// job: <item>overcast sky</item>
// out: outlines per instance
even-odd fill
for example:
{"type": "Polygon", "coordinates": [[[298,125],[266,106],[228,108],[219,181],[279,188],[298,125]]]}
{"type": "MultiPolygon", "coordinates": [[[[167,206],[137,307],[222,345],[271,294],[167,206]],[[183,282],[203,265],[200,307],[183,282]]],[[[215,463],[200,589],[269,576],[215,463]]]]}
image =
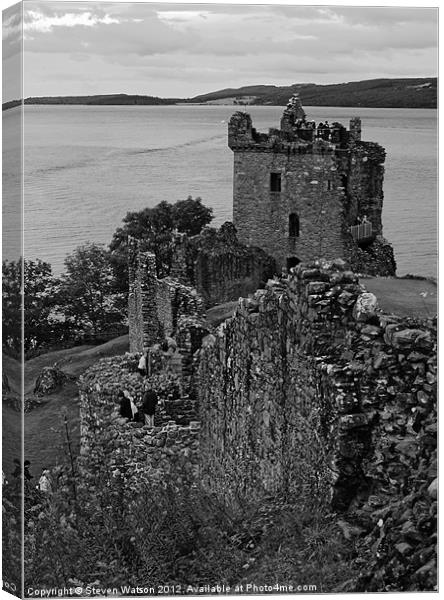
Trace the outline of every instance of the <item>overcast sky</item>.
{"type": "MultiPolygon", "coordinates": [[[[437,75],[437,10],[433,8],[249,5],[95,2],[42,2],[26,1],[24,17],[25,51],[25,96],[132,93],[171,97],[187,97],[227,87],[256,84],[286,85],[305,82],[334,83],[384,77],[428,77],[437,75]]],[[[18,50],[19,29],[17,19],[7,13],[4,23],[3,53],[6,67],[14,65],[14,55],[18,50]]]]}

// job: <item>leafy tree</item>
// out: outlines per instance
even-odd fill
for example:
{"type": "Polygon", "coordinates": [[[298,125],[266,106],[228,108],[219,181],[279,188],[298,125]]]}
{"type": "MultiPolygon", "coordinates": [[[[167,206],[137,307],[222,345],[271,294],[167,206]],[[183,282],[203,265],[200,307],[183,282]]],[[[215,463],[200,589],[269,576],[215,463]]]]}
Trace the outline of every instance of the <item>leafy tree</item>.
{"type": "Polygon", "coordinates": [[[78,248],[65,259],[65,273],[61,276],[60,297],[60,307],[76,329],[82,332],[92,331],[97,333],[110,323],[121,322],[122,314],[119,308],[120,297],[116,294],[114,278],[110,260],[110,253],[101,245],[88,242],[78,248]]]}
{"type": "Polygon", "coordinates": [[[190,196],[185,200],[176,202],[172,207],[172,216],[174,224],[178,231],[186,233],[191,237],[200,233],[204,226],[208,225],[213,218],[212,209],[203,205],[200,197],[194,199],[190,196]]]}
{"type": "MultiPolygon", "coordinates": [[[[24,278],[24,349],[26,357],[53,343],[54,323],[52,312],[57,303],[57,279],[53,277],[51,265],[40,260],[23,260],[24,278]]],[[[22,261],[3,261],[2,269],[3,279],[2,295],[3,299],[3,346],[5,351],[14,356],[19,356],[21,348],[21,326],[22,322],[20,289],[21,285],[22,261]]]]}
{"type": "Polygon", "coordinates": [[[204,206],[200,197],[193,199],[190,195],[186,200],[178,201],[174,204],[163,201],[152,208],[146,208],[138,212],[129,212],[123,220],[124,226],[117,229],[110,244],[111,262],[114,271],[116,286],[116,290],[126,293],[128,289],[128,236],[134,237],[142,242],[142,248],[153,252],[156,256],[156,265],[158,277],[168,276],[171,265],[173,246],[173,233],[174,229],[192,236],[200,233],[203,227],[212,221],[212,209],[204,206]]]}
{"type": "Polygon", "coordinates": [[[20,293],[21,281],[21,261],[13,262],[3,261],[2,266],[2,336],[3,350],[7,353],[13,356],[19,356],[21,348],[21,297],[20,293]]]}

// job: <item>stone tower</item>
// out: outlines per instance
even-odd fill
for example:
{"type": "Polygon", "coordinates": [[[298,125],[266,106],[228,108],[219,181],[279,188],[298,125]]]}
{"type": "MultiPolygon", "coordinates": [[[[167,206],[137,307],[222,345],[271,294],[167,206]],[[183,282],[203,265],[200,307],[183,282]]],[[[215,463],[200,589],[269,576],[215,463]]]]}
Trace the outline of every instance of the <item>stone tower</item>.
{"type": "Polygon", "coordinates": [[[298,96],[294,94],[284,111],[279,129],[270,129],[268,133],[259,133],[253,128],[250,114],[237,111],[229,121],[228,144],[234,153],[233,218],[240,242],[248,245],[261,247],[276,260],[279,268],[290,268],[299,262],[322,258],[330,259],[342,257],[350,261],[354,267],[375,274],[394,274],[395,266],[391,247],[382,237],[382,211],[385,150],[376,143],[361,141],[361,122],[359,118],[351,119],[349,129],[338,123],[316,125],[313,121],[308,121],[298,96]]]}

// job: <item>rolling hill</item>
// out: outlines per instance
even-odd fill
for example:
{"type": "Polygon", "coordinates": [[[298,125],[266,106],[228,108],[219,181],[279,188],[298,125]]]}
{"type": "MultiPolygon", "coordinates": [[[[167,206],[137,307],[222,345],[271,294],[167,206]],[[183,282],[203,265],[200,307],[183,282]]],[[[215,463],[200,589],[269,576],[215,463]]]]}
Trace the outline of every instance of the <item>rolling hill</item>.
{"type": "Polygon", "coordinates": [[[364,107],[423,108],[437,108],[437,78],[422,78],[420,79],[379,79],[328,85],[320,85],[312,83],[295,84],[290,86],[272,86],[268,85],[249,86],[238,88],[230,88],[194,97],[190,102],[201,103],[207,103],[222,99],[237,99],[240,103],[243,97],[255,96],[255,100],[246,103],[253,104],[285,106],[290,96],[294,93],[298,93],[303,104],[307,106],[360,106],[364,107]]]}
{"type": "MultiPolygon", "coordinates": [[[[303,104],[307,106],[334,106],[388,108],[437,108],[437,77],[432,78],[378,79],[327,85],[320,85],[313,83],[304,83],[287,86],[263,85],[244,86],[237,88],[227,88],[186,99],[174,98],[161,98],[153,96],[120,94],[84,96],[29,97],[24,100],[24,104],[69,105],[168,105],[194,103],[208,104],[213,103],[271,105],[284,106],[293,93],[299,93],[303,104]]],[[[2,104],[3,111],[20,105],[19,99],[2,104]]]]}

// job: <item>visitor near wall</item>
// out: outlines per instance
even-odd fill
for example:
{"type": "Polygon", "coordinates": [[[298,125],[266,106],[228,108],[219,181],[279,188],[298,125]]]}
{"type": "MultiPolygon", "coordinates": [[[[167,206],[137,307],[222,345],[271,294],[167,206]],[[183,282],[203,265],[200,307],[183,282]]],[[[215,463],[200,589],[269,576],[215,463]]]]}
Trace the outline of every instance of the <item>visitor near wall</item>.
{"type": "Polygon", "coordinates": [[[33,476],[30,472],[29,469],[31,464],[29,460],[25,460],[24,465],[24,478],[29,481],[30,480],[34,477],[33,476]]]}
{"type": "Polygon", "coordinates": [[[50,473],[48,469],[42,469],[42,474],[39,479],[38,486],[37,486],[40,491],[41,492],[47,494],[52,492],[52,486],[50,477],[50,473]]]}
{"type": "Polygon", "coordinates": [[[126,395],[124,391],[120,391],[119,393],[120,403],[120,415],[124,418],[131,420],[133,419],[133,414],[132,409],[131,402],[130,398],[126,395]]]}
{"type": "Polygon", "coordinates": [[[129,399],[130,403],[130,407],[132,416],[132,420],[136,421],[137,420],[136,416],[138,413],[138,409],[132,397],[130,395],[129,399]]]}
{"type": "Polygon", "coordinates": [[[147,376],[148,372],[148,350],[144,349],[144,350],[140,359],[138,365],[137,369],[140,375],[143,377],[147,376]]]}
{"type": "Polygon", "coordinates": [[[156,407],[158,403],[158,395],[153,389],[149,389],[144,392],[142,409],[145,417],[145,424],[154,427],[154,419],[156,407]]]}

